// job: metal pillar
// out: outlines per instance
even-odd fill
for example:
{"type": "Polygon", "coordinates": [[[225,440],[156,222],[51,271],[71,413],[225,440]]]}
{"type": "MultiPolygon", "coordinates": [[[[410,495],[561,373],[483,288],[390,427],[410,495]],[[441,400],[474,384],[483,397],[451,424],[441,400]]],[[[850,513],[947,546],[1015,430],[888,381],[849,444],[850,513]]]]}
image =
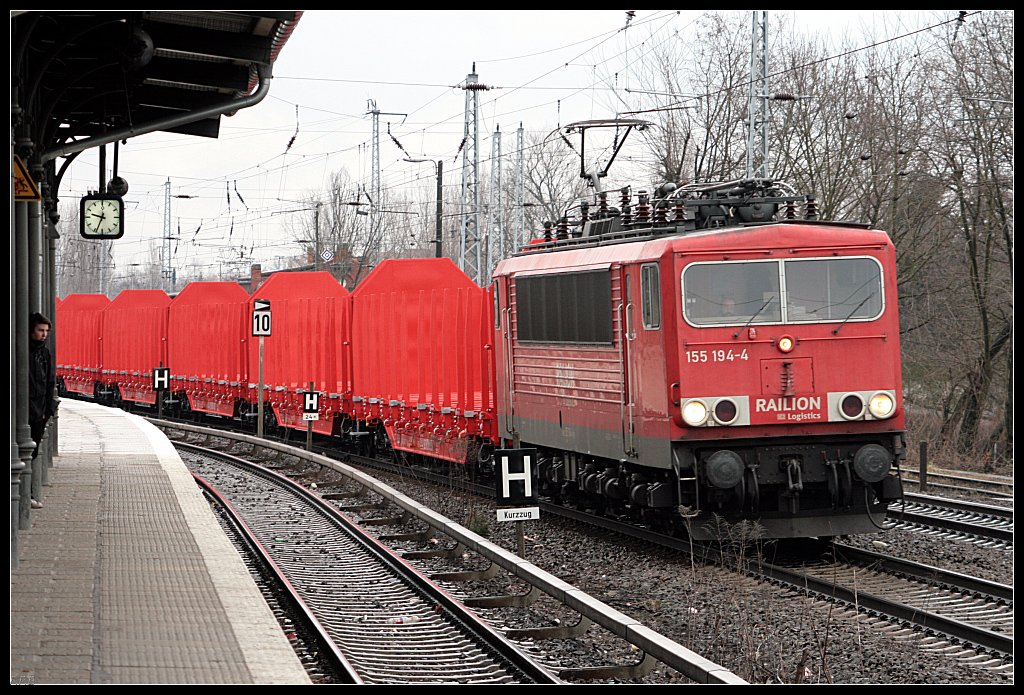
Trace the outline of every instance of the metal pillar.
{"type": "MultiPolygon", "coordinates": [[[[44,307],[43,294],[45,282],[45,269],[47,265],[44,255],[42,204],[38,202],[32,202],[27,204],[28,212],[28,243],[29,265],[28,274],[29,300],[28,313],[42,312],[44,307]]],[[[47,449],[44,436],[39,443],[35,458],[31,459],[31,471],[29,483],[25,485],[25,476],[23,476],[22,499],[28,498],[42,500],[42,469],[45,468],[47,449]]],[[[33,176],[43,189],[41,171],[33,170],[33,176]]],[[[27,510],[22,514],[27,523],[24,528],[29,528],[31,524],[27,510]]],[[[27,367],[31,370],[31,356],[27,367]]]]}
{"type": "Polygon", "coordinates": [[[474,64],[472,73],[467,76],[464,88],[466,92],[462,180],[462,217],[459,267],[477,284],[482,284],[482,267],[485,262],[484,252],[481,248],[481,239],[479,214],[480,204],[479,181],[479,134],[478,93],[490,88],[479,83],[474,64]]]}
{"type": "Polygon", "coordinates": [[[502,227],[501,165],[502,149],[500,129],[496,127],[492,142],[491,167],[487,233],[487,254],[486,261],[481,271],[480,285],[490,284],[491,271],[499,258],[507,257],[507,244],[502,227]]]}
{"type": "Polygon", "coordinates": [[[443,255],[442,218],[442,205],[443,187],[442,182],[443,160],[437,160],[436,165],[436,204],[435,227],[435,257],[440,259],[443,255]]]}
{"type": "Polygon", "coordinates": [[[12,391],[11,424],[12,428],[11,465],[11,550],[12,564],[17,566],[18,552],[18,530],[28,528],[29,507],[23,481],[30,481],[33,445],[28,419],[28,364],[29,352],[28,337],[29,301],[28,275],[29,259],[28,208],[31,203],[15,202],[12,211],[14,271],[12,275],[12,311],[11,336],[15,358],[12,364],[12,382],[17,386],[12,391]]]}
{"type": "Polygon", "coordinates": [[[171,268],[171,195],[170,191],[171,183],[169,177],[165,183],[165,198],[163,239],[161,247],[161,268],[162,284],[165,291],[169,294],[173,292],[173,282],[171,278],[172,273],[171,268]]]}
{"type": "Polygon", "coordinates": [[[24,530],[30,528],[29,514],[30,510],[29,501],[32,454],[34,447],[28,422],[29,414],[29,328],[28,324],[31,311],[29,275],[30,265],[30,249],[29,208],[39,203],[15,203],[15,219],[16,283],[17,309],[14,319],[14,340],[17,369],[17,439],[21,467],[17,490],[13,489],[14,477],[12,464],[12,512],[17,512],[17,518],[12,520],[12,528],[24,530]]]}
{"type": "MultiPolygon", "coordinates": [[[[56,311],[57,284],[56,263],[57,242],[60,237],[56,226],[60,218],[58,210],[50,209],[43,226],[46,231],[45,242],[46,261],[45,265],[46,279],[43,296],[46,316],[52,321],[48,345],[55,367],[57,358],[56,341],[57,322],[56,311]]],[[[58,455],[59,412],[51,418],[47,434],[49,446],[47,450],[46,465],[43,470],[43,485],[49,485],[49,469],[53,464],[52,457],[58,455]]],[[[56,172],[55,161],[51,160],[45,164],[47,171],[45,181],[56,181],[56,172]]],[[[54,392],[53,397],[58,397],[54,392]]]]}
{"type": "Polygon", "coordinates": [[[752,16],[752,27],[750,77],[750,88],[748,106],[748,121],[746,178],[765,178],[767,174],[767,53],[766,33],[767,11],[753,11],[752,16]]]}
{"type": "Polygon", "coordinates": [[[516,218],[515,227],[512,233],[512,253],[518,252],[526,241],[524,237],[525,231],[525,198],[524,194],[525,184],[524,155],[524,130],[521,122],[517,132],[517,161],[515,193],[516,197],[516,218]]]}

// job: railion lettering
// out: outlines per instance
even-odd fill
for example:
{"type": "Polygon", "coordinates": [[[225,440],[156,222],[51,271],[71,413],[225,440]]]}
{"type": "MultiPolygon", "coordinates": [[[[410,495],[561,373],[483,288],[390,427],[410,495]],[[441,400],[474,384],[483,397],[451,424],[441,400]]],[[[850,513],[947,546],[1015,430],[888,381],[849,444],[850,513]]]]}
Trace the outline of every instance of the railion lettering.
{"type": "Polygon", "coordinates": [[[772,413],[801,412],[811,410],[820,410],[821,406],[821,397],[783,397],[781,398],[770,398],[766,399],[762,398],[755,399],[755,412],[760,413],[772,413]]]}

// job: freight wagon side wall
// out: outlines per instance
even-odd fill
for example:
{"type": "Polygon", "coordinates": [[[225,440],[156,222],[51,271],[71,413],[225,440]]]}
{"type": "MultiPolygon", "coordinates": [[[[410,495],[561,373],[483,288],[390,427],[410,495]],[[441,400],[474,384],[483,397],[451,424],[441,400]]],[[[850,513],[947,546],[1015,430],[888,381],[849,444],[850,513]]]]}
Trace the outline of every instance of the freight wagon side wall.
{"type": "Polygon", "coordinates": [[[152,370],[162,365],[167,366],[167,321],[170,298],[163,290],[124,290],[103,311],[103,339],[104,373],[102,379],[105,383],[118,385],[122,398],[130,401],[156,403],[156,395],[152,388],[152,370]]]}
{"type": "Polygon", "coordinates": [[[493,319],[489,290],[477,286],[448,259],[401,259],[382,262],[353,293],[353,392],[368,418],[382,417],[395,447],[461,462],[469,454],[469,438],[497,439],[494,412],[494,359],[490,326],[493,319]]]}
{"type": "Polygon", "coordinates": [[[172,389],[187,392],[192,409],[227,415],[233,415],[235,398],[248,399],[250,381],[247,345],[250,328],[248,309],[249,296],[238,284],[229,282],[192,282],[168,306],[168,342],[167,357],[172,379],[172,389]]]}
{"type": "MultiPolygon", "coordinates": [[[[272,335],[264,338],[264,373],[265,399],[271,403],[280,425],[305,430],[308,422],[302,420],[304,395],[312,381],[314,390],[320,393],[320,419],[313,422],[314,431],[331,435],[334,414],[344,412],[350,381],[348,318],[350,295],[331,274],[325,272],[275,273],[253,295],[252,300],[261,299],[271,301],[272,335]]],[[[253,375],[258,375],[259,339],[254,337],[249,344],[249,357],[253,375]]]]}
{"type": "Polygon", "coordinates": [[[55,363],[57,367],[57,376],[63,378],[67,390],[92,396],[95,382],[99,380],[103,365],[101,339],[103,324],[103,311],[111,301],[103,294],[69,294],[58,307],[55,320],[56,346],[55,363]]]}

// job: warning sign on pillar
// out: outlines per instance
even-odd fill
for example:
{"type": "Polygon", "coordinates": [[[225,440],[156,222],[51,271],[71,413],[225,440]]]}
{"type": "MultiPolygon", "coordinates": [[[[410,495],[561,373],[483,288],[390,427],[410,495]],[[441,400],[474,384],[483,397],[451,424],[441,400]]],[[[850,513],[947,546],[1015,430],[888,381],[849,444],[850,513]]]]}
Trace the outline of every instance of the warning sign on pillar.
{"type": "Polygon", "coordinates": [[[14,154],[13,164],[15,200],[19,202],[24,201],[41,201],[41,197],[39,189],[37,185],[29,173],[23,161],[20,156],[14,154]]]}

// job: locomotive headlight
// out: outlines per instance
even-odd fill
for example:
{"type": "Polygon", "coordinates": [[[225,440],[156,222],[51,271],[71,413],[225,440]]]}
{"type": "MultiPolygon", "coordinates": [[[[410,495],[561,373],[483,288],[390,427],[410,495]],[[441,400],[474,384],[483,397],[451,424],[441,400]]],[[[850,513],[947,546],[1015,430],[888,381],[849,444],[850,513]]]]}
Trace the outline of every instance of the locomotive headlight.
{"type": "Polygon", "coordinates": [[[868,407],[872,415],[879,419],[884,419],[892,416],[895,411],[895,403],[892,397],[888,393],[880,392],[873,395],[870,400],[868,407]]]}
{"type": "Polygon", "coordinates": [[[684,420],[688,425],[696,427],[702,425],[706,422],[708,414],[707,406],[701,400],[690,400],[685,403],[682,408],[682,415],[684,420]]]}
{"type": "Polygon", "coordinates": [[[793,338],[789,336],[783,336],[778,340],[777,347],[782,353],[788,353],[792,351],[795,346],[795,342],[793,338]]]}

